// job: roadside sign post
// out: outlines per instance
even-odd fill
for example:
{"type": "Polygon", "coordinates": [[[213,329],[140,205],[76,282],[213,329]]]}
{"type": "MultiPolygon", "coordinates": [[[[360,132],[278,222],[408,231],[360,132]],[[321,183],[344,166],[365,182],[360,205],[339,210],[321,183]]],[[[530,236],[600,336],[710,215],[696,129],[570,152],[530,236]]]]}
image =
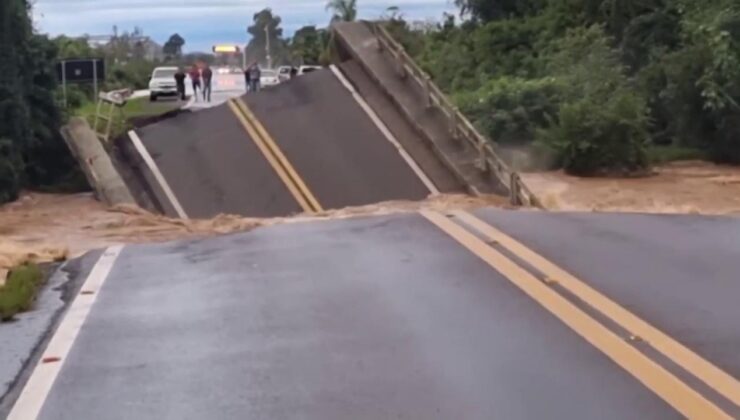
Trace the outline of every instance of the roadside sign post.
{"type": "Polygon", "coordinates": [[[61,67],[61,68],[63,93],[63,104],[65,110],[68,102],[67,97],[66,76],[66,67],[63,61],[61,67]]]}
{"type": "Polygon", "coordinates": [[[98,96],[98,85],[97,64],[97,59],[93,59],[93,81],[94,97],[97,98],[98,96]]]}
{"type": "Polygon", "coordinates": [[[63,92],[64,107],[68,107],[68,100],[67,83],[92,83],[94,92],[94,100],[99,97],[99,83],[105,80],[105,63],[103,59],[99,58],[81,58],[77,59],[64,59],[57,63],[57,78],[61,81],[63,92]]]}

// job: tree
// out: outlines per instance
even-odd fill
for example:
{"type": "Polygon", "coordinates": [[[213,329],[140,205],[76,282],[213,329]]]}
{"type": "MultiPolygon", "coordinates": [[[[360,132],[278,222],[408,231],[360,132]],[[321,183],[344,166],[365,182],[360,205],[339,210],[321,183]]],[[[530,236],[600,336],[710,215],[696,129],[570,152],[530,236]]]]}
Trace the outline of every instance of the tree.
{"type": "Polygon", "coordinates": [[[355,21],[357,17],[357,0],[329,0],[326,6],[326,10],[332,11],[333,15],[331,21],[334,22],[338,21],[347,22],[355,21]]]}
{"type": "Polygon", "coordinates": [[[328,35],[326,30],[320,30],[311,24],[310,26],[305,26],[296,31],[290,44],[290,49],[292,57],[300,64],[308,64],[315,65],[319,63],[322,53],[326,48],[328,43],[328,35]]]}
{"type": "Polygon", "coordinates": [[[176,33],[171,36],[168,41],[164,44],[163,48],[163,52],[168,60],[179,59],[182,55],[182,48],[186,42],[180,35],[176,33]]]}
{"type": "Polygon", "coordinates": [[[30,40],[28,52],[26,56],[26,68],[31,69],[29,73],[32,87],[26,93],[26,102],[29,108],[30,124],[32,135],[32,140],[25,151],[26,165],[26,175],[30,184],[41,186],[51,185],[68,176],[76,169],[76,164],[59,132],[59,128],[62,124],[62,114],[56,103],[54,94],[57,88],[57,84],[55,64],[58,52],[55,45],[48,37],[40,35],[33,35],[30,40]]]}
{"type": "Polygon", "coordinates": [[[272,64],[267,61],[268,41],[269,43],[269,52],[272,63],[284,61],[288,59],[288,52],[285,41],[282,39],[283,31],[281,27],[281,18],[273,14],[270,8],[266,8],[257,13],[253,17],[253,24],[248,27],[247,31],[252,37],[245,51],[248,63],[256,62],[264,64],[272,64]]]}
{"type": "Polygon", "coordinates": [[[504,18],[519,17],[533,14],[541,10],[546,5],[546,0],[455,0],[455,4],[461,9],[461,15],[468,15],[477,21],[486,22],[504,18]]]}
{"type": "Polygon", "coordinates": [[[404,16],[399,7],[397,6],[390,6],[386,8],[386,9],[380,17],[384,21],[404,21],[404,16]]]}
{"type": "Polygon", "coordinates": [[[55,68],[58,52],[54,43],[46,37],[34,34],[31,23],[29,3],[25,0],[5,0],[0,3],[0,202],[16,198],[20,188],[59,185],[60,181],[77,173],[76,166],[58,132],[62,121],[62,115],[55,101],[56,79],[55,68]]]}
{"type": "Polygon", "coordinates": [[[26,49],[31,33],[30,21],[26,2],[22,0],[3,0],[0,4],[0,138],[2,142],[0,154],[0,170],[10,178],[0,186],[0,198],[7,200],[16,199],[23,180],[23,174],[25,170],[22,154],[32,138],[29,111],[24,92],[29,88],[29,81],[22,72],[24,61],[23,51],[26,49]]]}

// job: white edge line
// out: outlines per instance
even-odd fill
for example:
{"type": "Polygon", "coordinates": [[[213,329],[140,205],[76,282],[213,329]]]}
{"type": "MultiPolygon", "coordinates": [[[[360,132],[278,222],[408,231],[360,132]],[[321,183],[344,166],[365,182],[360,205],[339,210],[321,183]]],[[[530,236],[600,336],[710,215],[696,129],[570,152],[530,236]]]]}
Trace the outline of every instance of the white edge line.
{"type": "Polygon", "coordinates": [[[193,94],[189,100],[182,108],[183,110],[187,110],[193,107],[196,101],[196,94],[193,94]]]}
{"type": "Polygon", "coordinates": [[[123,249],[123,245],[116,245],[106,249],[96,263],[81,288],[81,293],[76,296],[67,311],[35,368],[6,420],[33,420],[37,418],[54,383],[72,347],[74,342],[115,262],[123,249]],[[44,360],[48,358],[60,358],[57,361],[44,360]]]}
{"type": "Polygon", "coordinates": [[[388,128],[380,119],[373,109],[367,103],[335,65],[330,65],[331,70],[345,87],[349,91],[360,106],[367,114],[373,122],[389,142],[393,145],[404,160],[427,188],[433,195],[438,195],[440,191],[398,141],[388,128]]]}
{"type": "Polygon", "coordinates": [[[128,134],[134,146],[152,173],[180,218],[185,219],[189,218],[171,188],[151,156],[134,130],[130,130],[128,134]]]}

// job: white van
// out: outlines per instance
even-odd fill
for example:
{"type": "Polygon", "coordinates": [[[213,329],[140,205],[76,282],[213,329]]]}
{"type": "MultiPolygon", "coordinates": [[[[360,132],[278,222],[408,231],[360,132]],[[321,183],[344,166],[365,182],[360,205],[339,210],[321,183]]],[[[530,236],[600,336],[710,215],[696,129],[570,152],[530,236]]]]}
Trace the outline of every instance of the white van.
{"type": "Polygon", "coordinates": [[[178,93],[176,83],[174,76],[178,71],[178,67],[156,67],[153,72],[149,83],[150,97],[150,101],[156,101],[159,96],[177,96],[178,93]]]}
{"type": "Polygon", "coordinates": [[[303,65],[298,68],[297,76],[298,74],[298,76],[306,74],[317,70],[321,70],[323,67],[319,66],[307,65],[303,65]]]}

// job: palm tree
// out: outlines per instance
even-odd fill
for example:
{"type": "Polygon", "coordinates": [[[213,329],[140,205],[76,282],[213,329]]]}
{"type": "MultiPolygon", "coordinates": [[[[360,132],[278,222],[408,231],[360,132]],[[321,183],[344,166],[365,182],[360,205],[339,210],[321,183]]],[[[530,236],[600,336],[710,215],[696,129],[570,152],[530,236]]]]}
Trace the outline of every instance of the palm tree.
{"type": "Polygon", "coordinates": [[[357,0],[329,0],[326,6],[326,10],[331,10],[333,13],[332,22],[340,21],[349,22],[356,20],[357,14],[357,0]]]}

